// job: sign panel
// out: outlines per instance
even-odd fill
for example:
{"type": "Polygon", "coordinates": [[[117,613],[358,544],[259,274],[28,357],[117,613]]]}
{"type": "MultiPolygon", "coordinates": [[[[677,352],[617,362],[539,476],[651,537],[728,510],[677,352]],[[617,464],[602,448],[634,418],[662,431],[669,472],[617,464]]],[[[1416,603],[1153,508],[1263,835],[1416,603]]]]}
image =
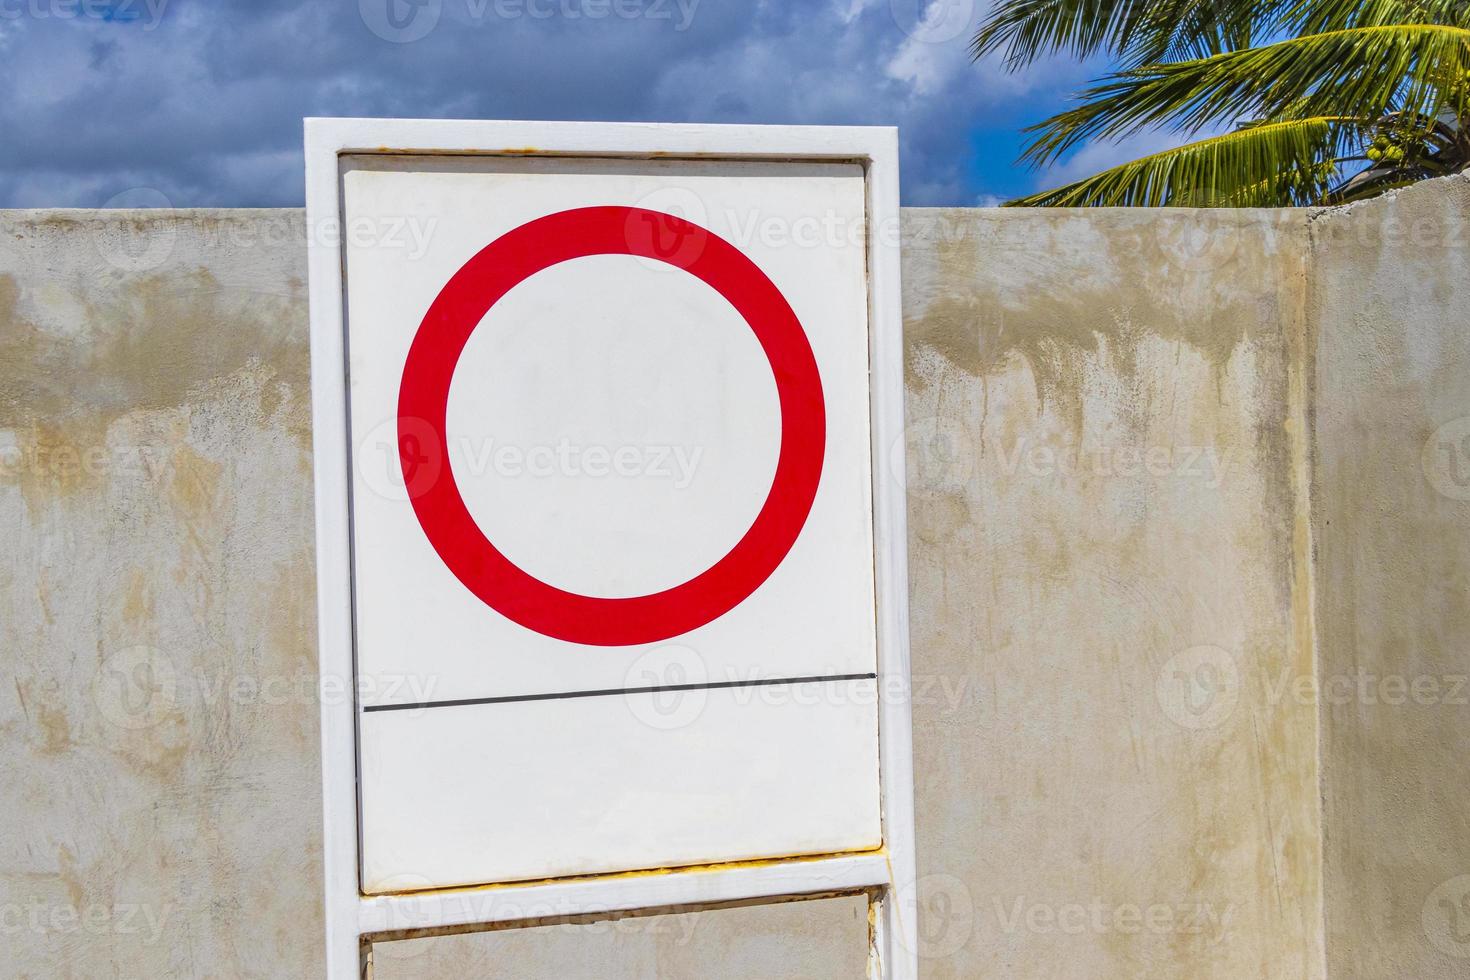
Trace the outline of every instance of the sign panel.
{"type": "Polygon", "coordinates": [[[368,893],[870,849],[881,845],[864,174],[858,163],[671,162],[526,160],[463,163],[365,157],[344,160],[343,199],[353,470],[352,513],[362,818],[362,885],[368,893]],[[410,224],[420,231],[397,248],[355,231],[410,224]]]}
{"type": "Polygon", "coordinates": [[[914,977],[914,876],[903,497],[902,371],[898,311],[896,134],[885,129],[339,119],[306,121],[320,653],[324,683],[346,682],[353,698],[322,700],[325,915],[329,977],[359,976],[372,941],[416,932],[842,892],[866,892],[873,903],[873,975],[914,977]]]}

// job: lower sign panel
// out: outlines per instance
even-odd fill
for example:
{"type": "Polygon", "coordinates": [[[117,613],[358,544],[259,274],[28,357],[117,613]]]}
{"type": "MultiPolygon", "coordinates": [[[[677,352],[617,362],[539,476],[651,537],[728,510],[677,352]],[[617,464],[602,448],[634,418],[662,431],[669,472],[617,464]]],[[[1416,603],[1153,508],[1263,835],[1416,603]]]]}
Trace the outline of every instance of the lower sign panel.
{"type": "Polygon", "coordinates": [[[364,848],[363,889],[372,894],[440,887],[876,848],[880,845],[876,684],[871,678],[375,711],[362,718],[364,848]]]}

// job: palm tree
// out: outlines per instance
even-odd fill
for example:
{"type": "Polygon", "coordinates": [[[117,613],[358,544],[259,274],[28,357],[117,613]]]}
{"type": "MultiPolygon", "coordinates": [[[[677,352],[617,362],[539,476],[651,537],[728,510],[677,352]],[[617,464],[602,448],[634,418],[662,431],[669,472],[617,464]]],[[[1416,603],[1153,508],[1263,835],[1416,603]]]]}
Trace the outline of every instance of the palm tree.
{"type": "Polygon", "coordinates": [[[1118,68],[1080,93],[1077,105],[1031,127],[1022,160],[1040,168],[1092,139],[1118,139],[1155,127],[1170,127],[1189,136],[1224,131],[1011,203],[1032,206],[1282,206],[1347,202],[1423,179],[1466,170],[1470,152],[1470,0],[1005,0],[983,22],[971,45],[976,58],[1000,51],[1011,71],[1028,65],[1045,54],[1108,55],[1118,68]]]}

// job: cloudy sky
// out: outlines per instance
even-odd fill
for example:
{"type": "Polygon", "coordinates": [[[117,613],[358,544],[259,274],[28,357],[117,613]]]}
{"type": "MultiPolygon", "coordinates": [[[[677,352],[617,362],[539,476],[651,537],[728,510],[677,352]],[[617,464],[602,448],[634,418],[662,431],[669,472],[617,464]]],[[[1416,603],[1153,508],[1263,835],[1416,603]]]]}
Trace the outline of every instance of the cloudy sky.
{"type": "Polygon", "coordinates": [[[1048,175],[1014,167],[1022,126],[1054,112],[1077,86],[1104,67],[1057,60],[1011,75],[994,62],[971,63],[967,39],[989,0],[0,0],[0,159],[0,207],[170,203],[176,206],[284,206],[303,201],[299,121],[306,115],[336,115],[855,124],[896,124],[902,128],[903,202],[916,205],[982,205],[1050,185],[1082,166],[1093,168],[1127,158],[1135,147],[1089,147],[1048,175]]]}

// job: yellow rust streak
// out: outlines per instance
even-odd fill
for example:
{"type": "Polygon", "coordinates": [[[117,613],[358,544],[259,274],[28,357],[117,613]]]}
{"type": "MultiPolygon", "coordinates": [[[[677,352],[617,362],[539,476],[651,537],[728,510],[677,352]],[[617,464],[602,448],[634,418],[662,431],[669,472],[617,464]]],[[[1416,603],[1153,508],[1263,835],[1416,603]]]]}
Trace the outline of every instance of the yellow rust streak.
{"type": "Polygon", "coordinates": [[[866,974],[869,980],[879,980],[877,974],[881,967],[881,955],[878,946],[877,901],[870,895],[867,905],[867,915],[869,954],[866,974]]]}
{"type": "Polygon", "coordinates": [[[556,883],[629,880],[685,873],[709,873],[811,863],[838,858],[879,855],[887,856],[886,846],[870,850],[835,852],[812,855],[799,855],[734,862],[664,867],[660,868],[493,883],[473,886],[402,891],[377,892],[364,896],[368,898],[432,894],[478,894],[532,887],[556,883]]]}

